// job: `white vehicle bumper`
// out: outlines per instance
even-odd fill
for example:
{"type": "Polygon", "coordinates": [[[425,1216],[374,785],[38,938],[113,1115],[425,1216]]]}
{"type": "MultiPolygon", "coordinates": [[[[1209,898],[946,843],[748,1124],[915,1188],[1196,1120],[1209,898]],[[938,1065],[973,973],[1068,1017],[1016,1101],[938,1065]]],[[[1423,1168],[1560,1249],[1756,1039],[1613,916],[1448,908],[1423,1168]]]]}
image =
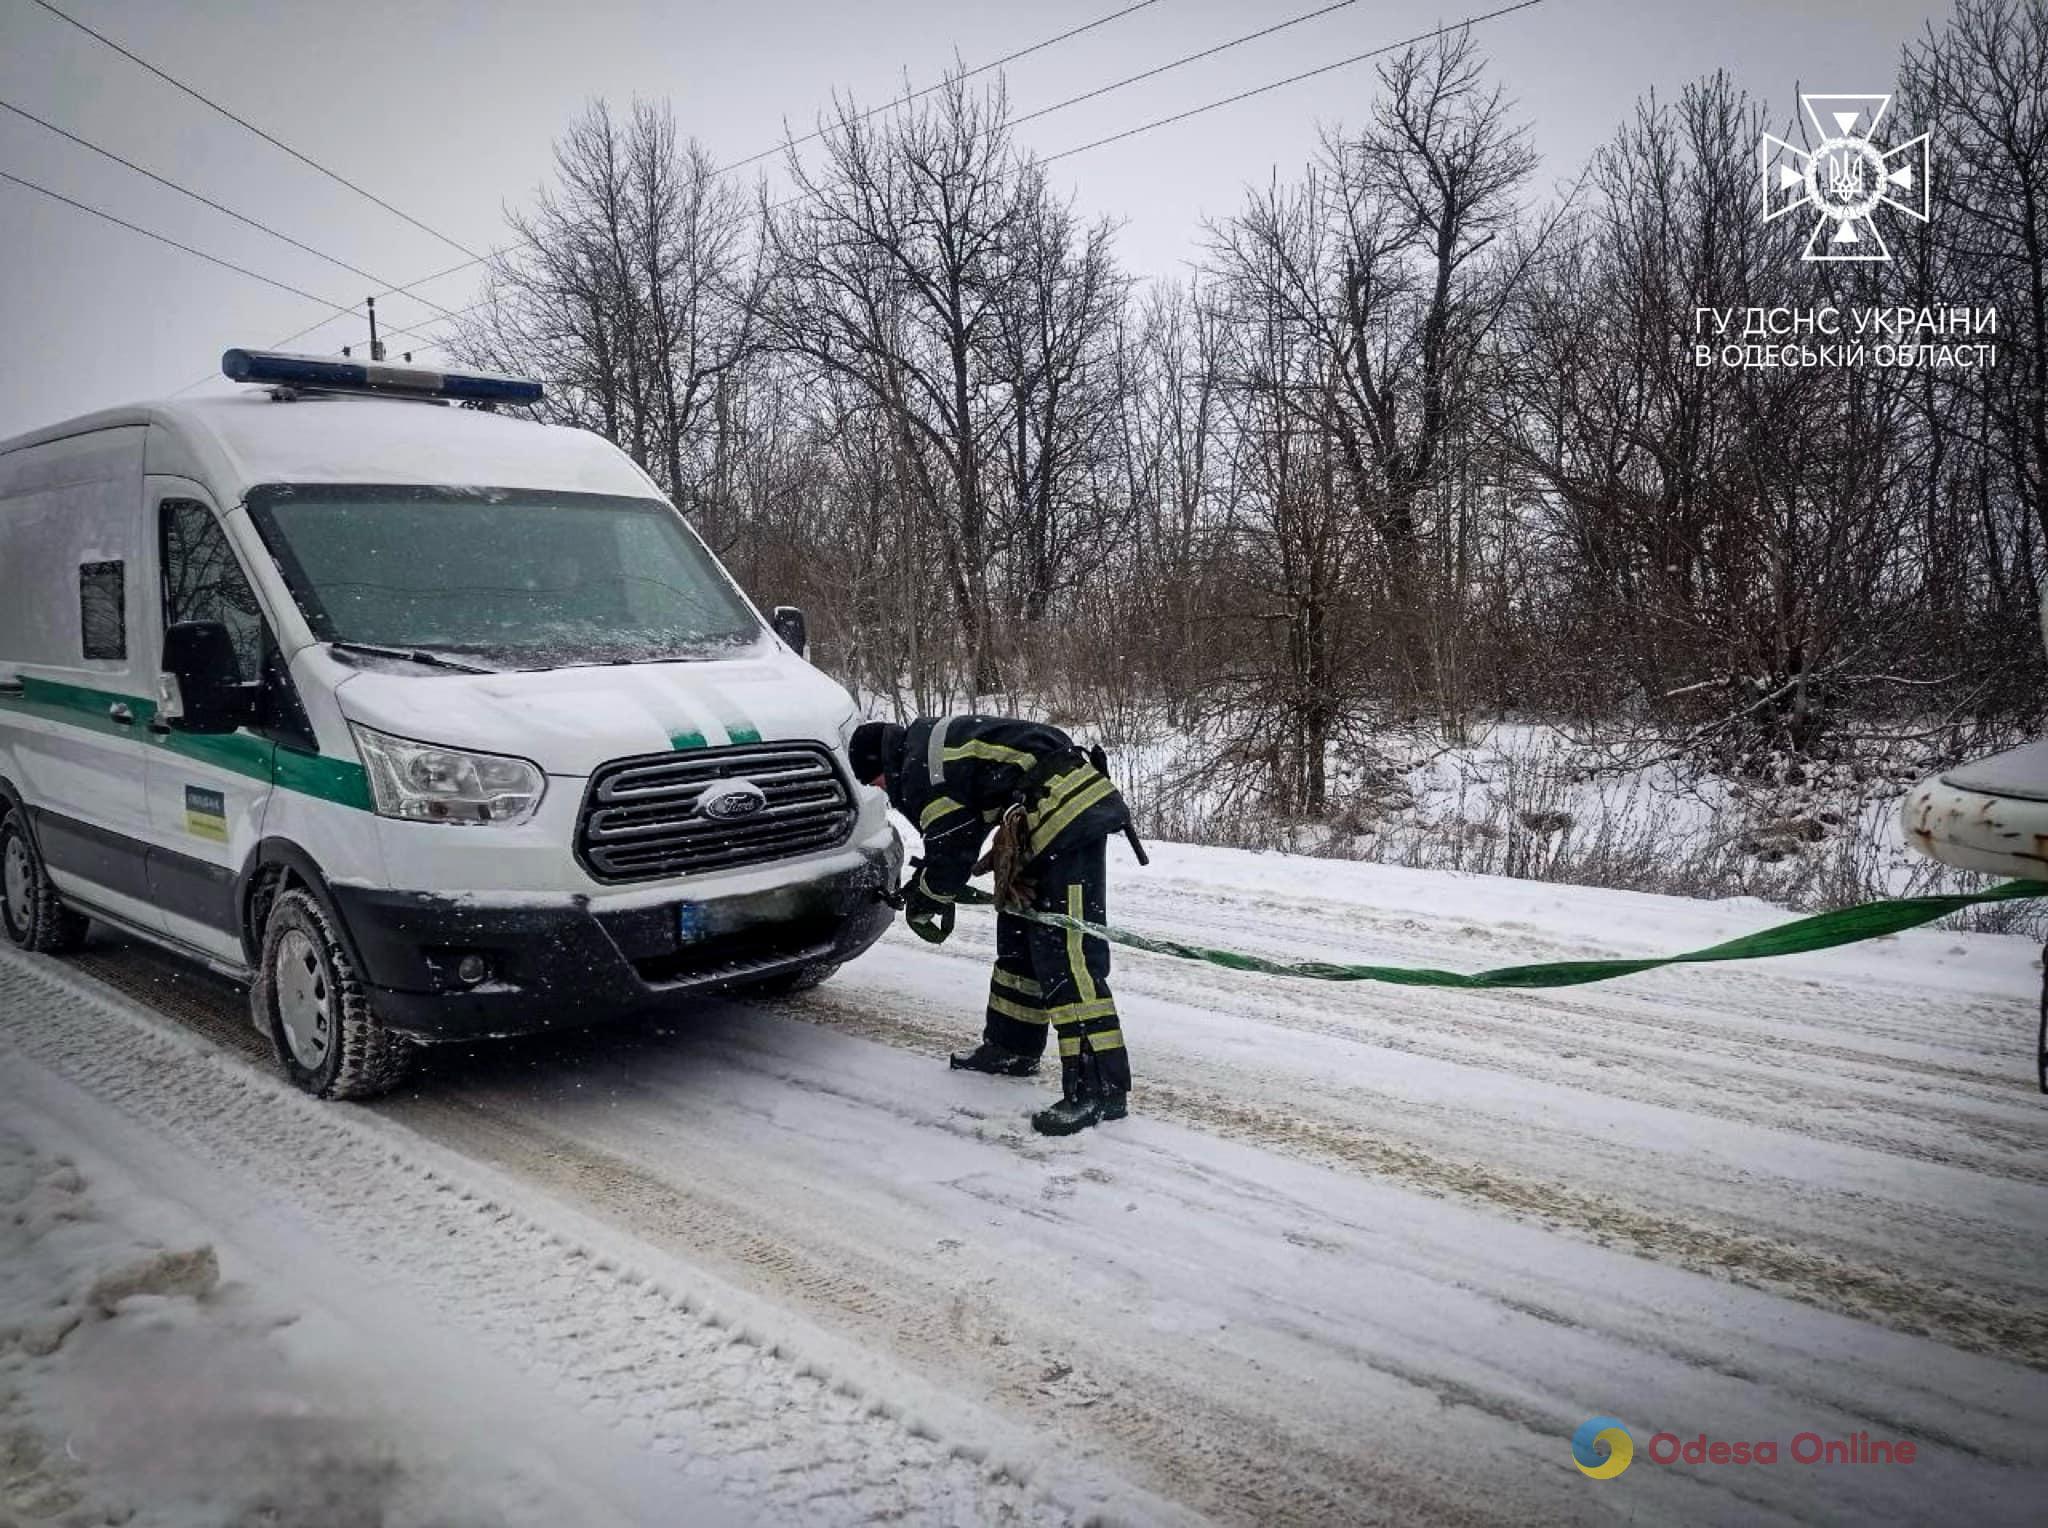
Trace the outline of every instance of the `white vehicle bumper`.
{"type": "Polygon", "coordinates": [[[1986,873],[2031,879],[2048,879],[2048,738],[1946,771],[1913,787],[1900,808],[1906,839],[1917,851],[1947,865],[1986,873]]]}

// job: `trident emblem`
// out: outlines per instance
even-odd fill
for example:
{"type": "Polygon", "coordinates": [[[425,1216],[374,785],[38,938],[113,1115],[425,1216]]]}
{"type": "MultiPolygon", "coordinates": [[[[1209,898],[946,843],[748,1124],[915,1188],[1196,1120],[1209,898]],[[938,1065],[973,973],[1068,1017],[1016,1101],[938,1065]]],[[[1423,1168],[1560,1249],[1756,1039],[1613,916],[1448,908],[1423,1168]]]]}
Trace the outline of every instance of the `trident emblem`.
{"type": "Polygon", "coordinates": [[[1888,261],[1891,257],[1874,215],[1885,206],[1925,223],[1929,216],[1929,135],[1925,133],[1887,152],[1873,142],[1891,99],[1889,95],[1856,96],[1801,94],[1802,107],[1820,142],[1810,152],[1768,133],[1761,140],[1761,161],[1764,219],[1768,223],[1801,207],[1813,206],[1819,215],[1801,258],[1811,261],[1888,261]]]}

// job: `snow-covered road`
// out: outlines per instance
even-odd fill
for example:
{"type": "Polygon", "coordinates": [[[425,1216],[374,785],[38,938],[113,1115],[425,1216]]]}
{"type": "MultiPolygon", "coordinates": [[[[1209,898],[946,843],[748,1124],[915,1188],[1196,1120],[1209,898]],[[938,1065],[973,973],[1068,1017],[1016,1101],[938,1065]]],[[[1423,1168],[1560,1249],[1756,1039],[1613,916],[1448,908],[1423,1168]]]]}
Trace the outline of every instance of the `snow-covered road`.
{"type": "MultiPolygon", "coordinates": [[[[1032,1137],[1023,1120],[1048,1085],[952,1075],[937,1058],[975,1030],[991,927],[972,913],[942,950],[895,937],[818,992],[773,1004],[718,1003],[679,1021],[437,1056],[405,1094],[369,1109],[312,1105],[256,1071],[238,992],[151,954],[108,942],[67,966],[0,955],[0,1103],[116,1195],[138,1189],[216,1241],[224,1280],[360,1339],[349,1356],[349,1393],[411,1419],[412,1471],[446,1498],[504,1454],[522,1470],[535,1522],[587,1501],[586,1521],[764,1520],[1377,1522],[2038,1520],[2048,1481],[2048,1113],[2028,1074],[2039,951],[2018,940],[1923,931],[1828,955],[1651,974],[1599,987],[1493,995],[1280,981],[1119,952],[1117,978],[1141,1086],[1132,1120],[1064,1142],[1032,1137]],[[1624,1421],[1638,1461],[1617,1480],[1588,1481],[1570,1463],[1569,1436],[1594,1414],[1624,1421]],[[1792,1438],[1913,1439],[1911,1466],[1798,1465],[1792,1438]],[[1651,1439],[1778,1440],[1777,1465],[1656,1463],[1651,1439]]],[[[1691,948],[1781,919],[1775,910],[1162,845],[1151,872],[1118,867],[1111,908],[1128,925],[1274,954],[1460,966],[1691,948]]],[[[334,1385],[318,1351],[301,1354],[308,1384],[334,1385]]]]}

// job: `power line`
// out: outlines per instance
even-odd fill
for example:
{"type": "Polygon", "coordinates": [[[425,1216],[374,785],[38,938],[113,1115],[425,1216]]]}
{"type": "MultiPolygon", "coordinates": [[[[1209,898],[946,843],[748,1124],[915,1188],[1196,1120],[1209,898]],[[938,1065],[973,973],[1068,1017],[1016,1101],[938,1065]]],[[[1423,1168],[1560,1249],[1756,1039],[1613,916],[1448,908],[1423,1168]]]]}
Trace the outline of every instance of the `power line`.
{"type": "MultiPolygon", "coordinates": [[[[379,293],[380,297],[395,295],[405,295],[416,296],[415,289],[472,267],[510,251],[515,245],[508,244],[491,250],[416,280],[403,286],[391,287],[379,293]]],[[[437,306],[422,298],[415,298],[430,306],[437,306]]],[[[473,311],[474,307],[460,311],[473,311]]]]}
{"type": "MultiPolygon", "coordinates": [[[[1000,67],[1157,4],[1160,0],[1139,0],[1103,17],[1030,45],[954,77],[963,80],[1000,67]]],[[[404,286],[389,288],[377,295],[414,295],[414,289],[505,254],[515,246],[505,245],[470,258],[404,286]]],[[[822,136],[822,129],[715,169],[713,173],[721,176],[822,136]]],[[[872,116],[910,103],[943,87],[943,81],[859,114],[854,120],[863,121],[872,116]]],[[[1356,0],[1342,0],[1345,5],[1356,0]]]]}
{"type": "MultiPolygon", "coordinates": [[[[1005,56],[859,114],[852,120],[859,122],[879,113],[907,105],[952,83],[969,79],[1081,35],[1156,4],[1159,0],[1140,0],[1096,20],[1045,39],[1005,56]]],[[[825,129],[819,129],[801,138],[790,140],[719,168],[714,173],[723,175],[812,141],[824,135],[825,129]]]]}
{"type": "MultiPolygon", "coordinates": [[[[1128,5],[1096,20],[1045,39],[968,71],[956,78],[966,79],[1002,66],[1103,26],[1155,4],[1159,0],[1138,0],[1138,3],[1128,5]]],[[[379,297],[394,295],[406,295],[413,296],[425,305],[439,309],[439,305],[426,298],[418,297],[416,292],[417,288],[468,269],[509,252],[515,246],[507,245],[498,247],[479,255],[466,250],[462,245],[456,243],[455,247],[464,251],[470,257],[465,260],[401,286],[390,286],[378,293],[379,297]]],[[[733,170],[741,168],[780,152],[787,148],[795,147],[814,140],[823,135],[823,130],[819,130],[803,137],[761,152],[717,169],[713,173],[719,175],[723,175],[733,170]]],[[[902,98],[871,109],[859,115],[855,120],[862,121],[883,111],[891,110],[921,98],[941,88],[945,82],[927,87],[902,98]]],[[[1262,32],[1248,35],[1209,51],[1213,54],[1275,31],[1281,30],[1324,13],[1320,11],[1308,14],[1266,29],[1262,32]]],[[[1085,96],[1075,98],[1076,100],[1092,98],[1093,95],[1102,94],[1138,79],[1147,78],[1153,74],[1160,73],[1209,54],[1203,54],[1179,60],[1143,75],[1133,76],[1131,80],[1121,81],[1085,96]]],[[[1328,10],[1340,9],[1349,4],[1356,3],[1356,0],[1340,0],[1340,3],[1326,8],[1328,10]]],[[[320,326],[317,324],[279,343],[287,343],[320,326]]],[[[1034,118],[1060,108],[1055,105],[1033,113],[1034,118]]],[[[48,5],[46,0],[35,1],[54,11],[54,7],[48,5]]],[[[471,307],[460,311],[465,314],[475,310],[476,304],[471,307]]],[[[1075,103],[1073,101],[1058,103],[1062,106],[1075,103]]],[[[777,204],[778,207],[790,204],[785,202],[777,204]]],[[[324,318],[321,323],[331,321],[324,318]]],[[[445,315],[446,309],[440,309],[445,315]]]]}
{"type": "MultiPolygon", "coordinates": [[[[1436,37],[1542,4],[1544,0],[1522,1],[1400,40],[1282,79],[1143,124],[1041,159],[1039,164],[1049,164],[1161,128],[1436,37]]],[[[1352,0],[1340,2],[1189,57],[1015,119],[1020,123],[1156,74],[1340,8],[1352,0]]],[[[814,199],[816,192],[801,192],[771,205],[771,212],[814,199]]]]}
{"type": "Polygon", "coordinates": [[[262,283],[331,308],[336,315],[361,316],[358,309],[332,303],[324,298],[183,243],[0,169],[0,178],[143,236],[262,283]]]}
{"type": "MultiPolygon", "coordinates": [[[[319,304],[331,310],[320,322],[324,324],[336,317],[364,317],[364,309],[334,303],[330,300],[184,243],[1,169],[0,178],[80,211],[248,278],[319,304]]],[[[390,325],[391,333],[414,334],[415,330],[409,327],[390,325]]]]}
{"type": "MultiPolygon", "coordinates": [[[[411,327],[384,324],[380,326],[384,332],[410,336],[421,345],[441,343],[438,339],[424,332],[424,326],[463,318],[489,304],[491,299],[486,298],[461,309],[443,312],[436,316],[421,320],[411,327]]],[[[277,350],[299,340],[341,317],[362,317],[361,313],[352,311],[331,313],[293,333],[273,342],[266,349],[277,350]]],[[[380,292],[381,297],[389,294],[380,292]]]]}
{"type": "MultiPolygon", "coordinates": [[[[495,298],[485,297],[462,308],[420,321],[420,325],[439,324],[461,319],[492,304],[495,298]]],[[[411,335],[423,346],[445,346],[448,339],[444,336],[427,335],[422,333],[421,326],[408,329],[395,329],[391,332],[411,335]]]]}
{"type": "MultiPolygon", "coordinates": [[[[386,285],[386,278],[376,275],[280,231],[60,127],[4,99],[0,99],[0,110],[6,110],[40,127],[228,217],[380,286],[386,285]]],[[[414,299],[444,314],[449,310],[425,297],[414,299]]]]}
{"type": "Polygon", "coordinates": [[[427,234],[476,259],[482,259],[465,245],[405,212],[296,149],[134,53],[46,0],[33,0],[41,8],[104,45],[193,99],[201,103],[297,160],[427,234]]]}
{"type": "MultiPolygon", "coordinates": [[[[360,313],[349,310],[330,313],[303,328],[272,343],[265,348],[273,351],[280,350],[342,317],[361,317],[360,313]]],[[[410,335],[418,342],[414,347],[446,346],[447,341],[422,334],[418,328],[401,328],[386,326],[389,332],[410,335]]],[[[422,320],[421,324],[438,323],[464,317],[489,304],[490,299],[486,298],[465,308],[433,318],[422,320]]],[[[210,370],[175,390],[170,396],[177,397],[221,375],[217,369],[210,370]]]]}
{"type": "MultiPolygon", "coordinates": [[[[486,304],[481,301],[454,313],[414,293],[414,289],[505,254],[509,245],[478,255],[294,150],[45,1],[35,3],[296,158],[464,253],[468,259],[404,285],[386,287],[380,296],[409,295],[440,313],[423,324],[465,316],[486,304]]],[[[1434,38],[1539,5],[1543,0],[1523,0],[1382,46],[1116,133],[1050,156],[1039,162],[1049,164],[1162,128],[1434,38]]],[[[214,264],[330,308],[331,313],[271,347],[286,345],[343,316],[363,316],[359,308],[342,306],[124,220],[1,170],[0,177],[214,264]]],[[[1338,1],[1034,111],[1016,121],[1027,122],[1348,7],[1357,0],[1338,1]]],[[[0,105],[62,136],[249,225],[373,281],[377,278],[191,191],[1,100],[0,105]]],[[[993,69],[1156,4],[1157,0],[1142,1],[966,72],[962,79],[993,69]]],[[[824,135],[822,130],[715,171],[722,174],[824,135]]],[[[942,86],[934,85],[863,114],[858,120],[926,96],[942,86]]],[[[409,327],[388,326],[393,333],[412,335],[424,344],[442,344],[409,327]]],[[[810,198],[800,195],[776,204],[776,209],[810,198]]]]}
{"type": "Polygon", "coordinates": [[[1015,127],[1053,113],[1222,53],[1356,4],[1359,0],[1336,0],[1336,2],[1174,60],[1036,110],[1012,120],[1010,126],[1015,127]]]}
{"type": "Polygon", "coordinates": [[[1541,4],[1545,0],[1519,0],[1519,3],[1470,17],[1454,25],[1449,24],[1313,69],[1140,125],[1047,157],[1041,163],[1048,164],[1112,144],[1356,64],[1414,44],[1442,36],[1448,32],[1470,27],[1541,4]]]}

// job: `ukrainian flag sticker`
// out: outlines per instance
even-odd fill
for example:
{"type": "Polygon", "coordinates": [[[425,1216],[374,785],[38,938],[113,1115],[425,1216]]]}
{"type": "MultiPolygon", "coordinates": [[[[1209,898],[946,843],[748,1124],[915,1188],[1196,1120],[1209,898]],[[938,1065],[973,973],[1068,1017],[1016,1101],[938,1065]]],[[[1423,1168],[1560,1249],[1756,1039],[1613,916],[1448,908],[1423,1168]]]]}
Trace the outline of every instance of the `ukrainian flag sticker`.
{"type": "Polygon", "coordinates": [[[227,843],[228,837],[224,795],[220,791],[189,785],[184,788],[185,829],[191,835],[217,843],[227,843]]]}

